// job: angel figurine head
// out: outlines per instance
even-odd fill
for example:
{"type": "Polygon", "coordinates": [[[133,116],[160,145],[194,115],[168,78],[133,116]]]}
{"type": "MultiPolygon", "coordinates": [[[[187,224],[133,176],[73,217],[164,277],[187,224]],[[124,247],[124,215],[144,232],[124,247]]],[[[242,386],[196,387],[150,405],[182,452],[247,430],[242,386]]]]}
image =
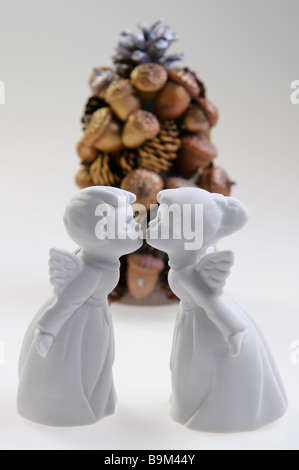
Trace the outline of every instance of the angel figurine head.
{"type": "Polygon", "coordinates": [[[156,217],[150,224],[147,234],[148,243],[152,246],[165,252],[170,255],[174,255],[178,257],[180,253],[184,253],[185,258],[189,251],[192,258],[192,252],[205,251],[210,247],[214,245],[221,239],[239,230],[247,223],[249,216],[247,209],[237,199],[217,194],[213,194],[198,188],[181,188],[179,189],[165,190],[159,193],[157,197],[160,206],[156,217]]]}
{"type": "Polygon", "coordinates": [[[96,186],[84,189],[79,192],[72,200],[68,206],[64,218],[64,223],[67,231],[71,239],[79,245],[85,254],[101,258],[117,259],[125,254],[133,252],[142,246],[142,235],[140,226],[134,219],[134,215],[132,205],[136,199],[135,195],[123,190],[111,187],[96,186]]]}

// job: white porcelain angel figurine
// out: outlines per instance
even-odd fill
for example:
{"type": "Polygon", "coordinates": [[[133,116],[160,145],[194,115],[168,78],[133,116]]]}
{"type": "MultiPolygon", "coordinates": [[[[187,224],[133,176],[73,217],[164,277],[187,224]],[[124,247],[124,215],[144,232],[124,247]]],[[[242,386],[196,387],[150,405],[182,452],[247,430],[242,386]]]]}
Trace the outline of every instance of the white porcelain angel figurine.
{"type": "Polygon", "coordinates": [[[50,271],[51,281],[54,287],[54,294],[38,313],[27,331],[20,356],[19,369],[20,381],[17,402],[19,415],[41,424],[53,426],[77,426],[93,424],[106,416],[114,413],[117,400],[113,381],[112,368],[114,360],[114,335],[111,315],[108,308],[107,296],[115,287],[119,280],[119,258],[138,249],[142,244],[140,226],[134,220],[131,204],[136,200],[134,195],[125,191],[109,187],[92,187],[81,191],[76,195],[67,208],[64,219],[65,226],[69,235],[81,248],[80,254],[76,255],[61,249],[53,249],[50,253],[50,271]]]}
{"type": "Polygon", "coordinates": [[[172,380],[171,415],[174,420],[194,430],[209,432],[238,432],[255,430],[280,418],[285,414],[288,404],[285,390],[271,353],[263,336],[254,322],[234,298],[222,292],[234,261],[233,253],[229,251],[218,252],[213,248],[216,242],[242,228],[248,220],[248,211],[238,200],[217,194],[212,194],[198,188],[183,188],[163,191],[157,196],[160,206],[157,217],[150,225],[147,235],[148,243],[154,247],[164,251],[169,255],[170,265],[169,282],[172,289],[181,301],[175,330],[171,362],[172,380]],[[186,243],[190,242],[189,238],[178,232],[178,226],[193,226],[198,228],[198,206],[203,208],[200,230],[203,232],[201,249],[186,249],[186,243]],[[171,207],[177,222],[171,221],[169,215],[171,207]],[[164,228],[164,233],[169,233],[170,239],[161,236],[164,228]],[[194,220],[186,221],[186,215],[194,220]]]}

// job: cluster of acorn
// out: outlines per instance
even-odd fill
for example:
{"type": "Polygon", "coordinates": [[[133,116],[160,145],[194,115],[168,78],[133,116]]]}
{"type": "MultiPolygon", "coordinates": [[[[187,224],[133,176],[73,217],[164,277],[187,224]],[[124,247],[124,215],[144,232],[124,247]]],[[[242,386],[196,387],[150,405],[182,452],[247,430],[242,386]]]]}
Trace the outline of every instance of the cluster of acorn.
{"type": "Polygon", "coordinates": [[[77,182],[80,187],[100,184],[118,186],[136,193],[139,198],[138,202],[146,203],[147,208],[154,201],[158,189],[196,185],[213,192],[229,195],[231,183],[226,173],[212,163],[217,154],[216,149],[210,139],[210,129],[216,124],[218,117],[217,109],[205,98],[205,89],[194,73],[185,68],[174,68],[167,71],[162,65],[154,63],[145,63],[134,68],[129,79],[125,79],[109,68],[99,68],[93,71],[90,81],[93,95],[88,103],[83,120],[85,129],[85,134],[78,144],[78,152],[82,161],[82,167],[77,176],[77,182]],[[140,188],[140,184],[148,196],[144,197],[140,188]],[[92,113],[88,113],[93,102],[92,113]],[[151,186],[153,191],[148,191],[151,186]]]}
{"type": "MultiPolygon", "coordinates": [[[[158,51],[162,44],[169,46],[177,37],[169,33],[166,26],[159,22],[150,29],[145,24],[141,27],[144,37],[143,41],[137,36],[124,32],[125,40],[120,43],[119,52],[114,61],[116,69],[101,67],[94,70],[90,79],[90,85],[93,93],[86,106],[83,118],[84,134],[77,147],[78,153],[81,159],[81,168],[76,178],[77,184],[82,188],[94,185],[114,186],[133,192],[137,197],[137,201],[149,210],[151,204],[156,204],[157,193],[165,188],[200,187],[209,191],[229,195],[232,183],[224,170],[213,165],[217,152],[211,140],[211,129],[218,121],[218,112],[214,105],[206,99],[205,87],[195,74],[187,68],[172,67],[171,60],[178,60],[178,56],[167,57],[158,51]],[[138,64],[137,55],[144,60],[150,56],[153,60],[138,64]],[[140,53],[140,47],[144,52],[140,53]]],[[[159,280],[169,294],[167,277],[168,269],[166,256],[145,244],[137,254],[131,255],[122,260],[121,281],[111,299],[120,298],[128,289],[136,299],[145,298],[153,292],[159,280]]]]}

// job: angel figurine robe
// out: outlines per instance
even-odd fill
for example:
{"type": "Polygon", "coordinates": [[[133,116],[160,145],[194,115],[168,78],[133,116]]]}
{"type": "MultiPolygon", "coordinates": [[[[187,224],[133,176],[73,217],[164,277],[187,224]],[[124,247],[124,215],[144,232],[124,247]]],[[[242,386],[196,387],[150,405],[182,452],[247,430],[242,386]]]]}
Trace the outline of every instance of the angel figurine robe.
{"type": "Polygon", "coordinates": [[[81,250],[78,255],[59,249],[53,249],[50,253],[50,271],[51,281],[54,287],[54,294],[42,308],[32,322],[25,337],[19,361],[19,372],[20,380],[17,401],[18,411],[21,416],[38,423],[53,426],[77,426],[93,424],[102,418],[114,413],[117,399],[113,381],[112,368],[114,360],[114,335],[111,315],[108,308],[107,296],[115,287],[119,280],[119,258],[138,249],[142,244],[139,224],[135,222],[131,205],[136,199],[134,195],[125,191],[109,187],[92,187],[79,192],[68,206],[64,219],[65,226],[70,238],[80,246],[81,250]]]}
{"type": "Polygon", "coordinates": [[[255,430],[276,420],[284,415],[288,407],[286,392],[273,358],[265,339],[256,324],[233,297],[222,292],[234,261],[233,253],[228,251],[218,252],[213,248],[220,239],[242,228],[248,220],[248,211],[238,200],[195,188],[183,188],[163,191],[157,196],[160,205],[156,219],[151,222],[147,235],[148,243],[158,249],[165,251],[169,256],[170,271],[169,278],[170,287],[181,301],[175,329],[171,361],[172,381],[171,415],[174,420],[194,430],[209,432],[238,432],[255,430]],[[185,232],[186,226],[197,228],[194,233],[200,242],[195,250],[190,245],[190,233],[185,232]],[[162,237],[163,233],[168,233],[169,237],[162,237]],[[202,212],[196,210],[202,207],[202,212]]]}

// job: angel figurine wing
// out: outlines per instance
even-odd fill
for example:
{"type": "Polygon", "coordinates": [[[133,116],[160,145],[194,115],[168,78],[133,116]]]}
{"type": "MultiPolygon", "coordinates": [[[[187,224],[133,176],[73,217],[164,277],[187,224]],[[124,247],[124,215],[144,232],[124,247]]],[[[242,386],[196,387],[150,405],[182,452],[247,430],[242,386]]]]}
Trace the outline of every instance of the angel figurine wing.
{"type": "MultiPolygon", "coordinates": [[[[62,249],[54,248],[50,250],[49,270],[51,283],[54,287],[54,293],[58,298],[63,291],[80,272],[82,268],[82,263],[81,258],[72,253],[62,249]]],[[[38,327],[35,332],[35,342],[37,350],[42,358],[46,358],[50,350],[54,340],[54,336],[51,334],[45,333],[38,327]]]]}
{"type": "Polygon", "coordinates": [[[54,248],[50,250],[49,270],[50,276],[50,281],[54,288],[54,293],[59,296],[61,293],[79,273],[82,268],[82,263],[81,258],[72,253],[62,249],[54,248]]]}
{"type": "Polygon", "coordinates": [[[229,276],[231,271],[231,267],[233,266],[235,257],[233,252],[229,251],[221,251],[208,254],[198,263],[196,267],[196,271],[200,273],[201,280],[209,289],[213,294],[217,295],[221,295],[227,279],[229,276]]]}

